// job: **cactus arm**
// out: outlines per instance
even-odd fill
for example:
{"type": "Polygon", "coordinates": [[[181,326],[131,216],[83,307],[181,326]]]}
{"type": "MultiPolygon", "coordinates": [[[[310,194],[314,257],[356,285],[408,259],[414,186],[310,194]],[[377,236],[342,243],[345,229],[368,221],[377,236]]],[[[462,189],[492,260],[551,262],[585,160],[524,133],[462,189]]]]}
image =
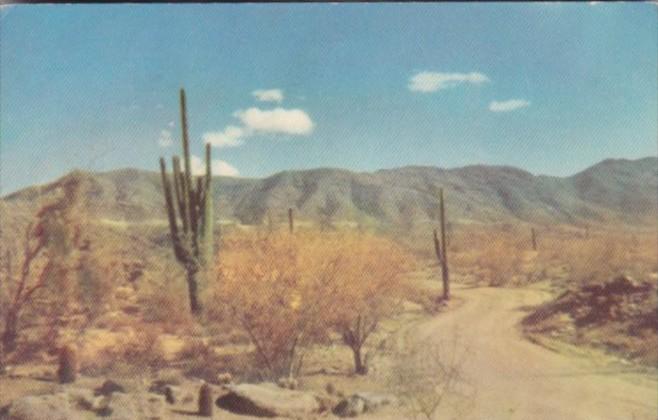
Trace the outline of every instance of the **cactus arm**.
{"type": "Polygon", "coordinates": [[[187,212],[189,219],[189,225],[194,249],[196,250],[197,246],[197,218],[195,194],[193,189],[189,146],[188,127],[186,112],[186,99],[184,89],[180,89],[181,122],[184,165],[185,171],[184,177],[185,181],[184,185],[185,187],[187,198],[187,212]]]}
{"type": "Polygon", "coordinates": [[[213,232],[214,230],[212,190],[212,180],[211,155],[210,144],[206,144],[206,165],[205,184],[203,188],[204,194],[203,194],[201,211],[203,212],[203,223],[202,227],[203,245],[203,251],[204,263],[209,267],[212,263],[212,259],[214,251],[213,246],[213,232]]]}
{"type": "Polygon", "coordinates": [[[176,197],[176,203],[177,203],[182,225],[182,229],[184,233],[188,233],[188,224],[187,209],[186,196],[184,186],[184,180],[181,171],[180,164],[180,160],[178,156],[173,156],[172,162],[174,173],[174,182],[176,197]]]}
{"type": "Polygon", "coordinates": [[[178,260],[182,262],[186,261],[186,254],[181,244],[177,223],[175,209],[172,196],[171,185],[166,172],[166,165],[164,159],[160,157],[160,166],[162,182],[170,231],[175,255],[178,260]]]}

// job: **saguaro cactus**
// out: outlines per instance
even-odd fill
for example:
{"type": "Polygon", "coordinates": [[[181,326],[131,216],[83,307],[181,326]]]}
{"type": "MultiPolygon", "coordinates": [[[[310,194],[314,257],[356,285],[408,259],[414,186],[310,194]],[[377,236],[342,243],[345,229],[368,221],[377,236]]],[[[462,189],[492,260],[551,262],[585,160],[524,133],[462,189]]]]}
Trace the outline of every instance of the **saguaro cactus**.
{"type": "Polygon", "coordinates": [[[60,351],[59,358],[59,366],[57,371],[59,383],[71,383],[75,382],[77,375],[77,359],[75,350],[72,346],[68,345],[63,347],[60,351]]]}
{"type": "Polygon", "coordinates": [[[535,252],[537,249],[537,237],[535,227],[531,228],[531,234],[532,248],[535,252]]]}
{"type": "Polygon", "coordinates": [[[210,145],[206,143],[205,156],[205,175],[195,178],[191,172],[191,167],[187,121],[185,91],[181,88],[180,93],[181,121],[184,173],[181,169],[179,156],[172,157],[173,177],[173,193],[164,158],[160,158],[161,175],[172,244],[176,258],[186,271],[190,305],[190,310],[197,315],[201,310],[201,305],[198,298],[198,275],[204,267],[208,267],[212,264],[213,248],[213,211],[212,188],[211,157],[210,145]]]}
{"type": "Polygon", "coordinates": [[[290,208],[288,210],[288,216],[289,230],[291,234],[294,233],[294,219],[293,210],[294,209],[290,208]]]}
{"type": "Polygon", "coordinates": [[[433,237],[436,256],[438,260],[442,270],[443,294],[443,300],[449,300],[450,296],[450,289],[447,246],[446,235],[446,222],[443,189],[442,187],[439,192],[440,196],[440,233],[441,237],[439,240],[439,234],[435,228],[433,232],[433,237]]]}
{"type": "Polygon", "coordinates": [[[203,383],[199,390],[198,405],[198,414],[203,417],[213,417],[213,412],[214,404],[212,396],[212,389],[207,383],[203,383]]]}

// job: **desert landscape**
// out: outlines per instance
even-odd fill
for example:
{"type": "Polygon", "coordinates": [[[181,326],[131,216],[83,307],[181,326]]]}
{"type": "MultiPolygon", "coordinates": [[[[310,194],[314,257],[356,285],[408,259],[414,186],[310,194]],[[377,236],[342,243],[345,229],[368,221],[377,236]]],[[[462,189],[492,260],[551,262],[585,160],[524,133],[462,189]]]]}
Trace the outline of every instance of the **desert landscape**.
{"type": "Polygon", "coordinates": [[[0,420],[338,419],[427,420],[655,420],[658,412],[658,123],[657,12],[655,4],[546,3],[526,4],[313,4],[1,5],[0,24],[0,420]]]}
{"type": "MultiPolygon", "coordinates": [[[[538,177],[512,167],[474,166],[450,170],[415,166],[366,174],[328,169],[279,173],[263,180],[213,177],[208,164],[206,175],[187,177],[177,156],[170,174],[163,159],[160,174],[129,169],[103,173],[73,172],[51,183],[21,190],[2,198],[2,287],[3,343],[1,388],[3,415],[11,419],[136,418],[241,417],[488,418],[652,418],[656,411],[657,315],[656,158],[605,161],[569,178],[538,177]]],[[[189,169],[189,153],[183,153],[183,168],[189,169]]],[[[184,134],[183,152],[190,147],[184,134]]]]}

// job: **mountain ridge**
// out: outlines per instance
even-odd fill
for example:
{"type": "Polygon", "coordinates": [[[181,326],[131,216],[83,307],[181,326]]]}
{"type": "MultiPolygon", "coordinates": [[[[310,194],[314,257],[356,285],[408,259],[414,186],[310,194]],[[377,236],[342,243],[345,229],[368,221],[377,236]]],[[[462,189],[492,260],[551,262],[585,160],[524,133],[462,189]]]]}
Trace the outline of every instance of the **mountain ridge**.
{"type": "MultiPolygon", "coordinates": [[[[593,223],[617,223],[635,225],[654,225],[658,211],[658,157],[646,157],[638,159],[606,159],[573,175],[565,177],[538,175],[508,165],[471,165],[455,168],[411,165],[397,168],[360,172],[328,167],[281,171],[265,178],[217,177],[213,189],[218,214],[223,219],[246,224],[263,224],[270,218],[281,219],[289,207],[294,208],[299,218],[313,221],[334,220],[414,227],[436,221],[439,188],[444,188],[452,221],[459,223],[497,223],[522,222],[542,224],[559,223],[578,225],[593,223]]],[[[93,217],[135,221],[164,218],[160,176],[157,172],[130,168],[122,168],[103,172],[75,170],[48,184],[28,187],[0,198],[5,207],[28,208],[68,177],[77,177],[83,181],[82,204],[93,217]]]]}

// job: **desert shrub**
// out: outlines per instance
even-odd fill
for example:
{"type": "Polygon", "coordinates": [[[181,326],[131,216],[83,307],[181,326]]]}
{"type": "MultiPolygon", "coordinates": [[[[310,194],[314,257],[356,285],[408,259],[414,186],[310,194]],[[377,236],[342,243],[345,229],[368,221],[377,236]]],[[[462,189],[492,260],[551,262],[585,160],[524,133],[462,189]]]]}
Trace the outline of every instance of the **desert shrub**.
{"type": "Polygon", "coordinates": [[[389,384],[404,403],[408,418],[412,419],[421,418],[432,420],[440,409],[443,414],[448,413],[452,416],[447,418],[464,418],[471,406],[475,391],[468,378],[464,375],[462,366],[467,359],[469,352],[459,342],[456,336],[438,342],[434,337],[424,339],[397,357],[388,380],[389,384]]]}
{"type": "Polygon", "coordinates": [[[399,311],[408,291],[402,277],[414,263],[412,257],[398,246],[389,240],[369,234],[350,234],[344,236],[340,242],[339,257],[336,261],[337,273],[332,279],[336,286],[333,309],[335,318],[334,326],[342,336],[344,344],[352,349],[356,374],[366,374],[368,367],[364,360],[362,352],[364,346],[381,321],[399,311]]]}
{"type": "Polygon", "coordinates": [[[91,356],[81,357],[80,364],[81,372],[90,375],[101,375],[110,372],[115,372],[123,374],[136,374],[143,373],[145,369],[158,369],[164,367],[166,363],[158,345],[158,340],[161,330],[147,326],[137,326],[134,335],[113,345],[103,348],[91,356]]]}
{"type": "Polygon", "coordinates": [[[605,281],[616,276],[623,274],[642,279],[647,278],[648,274],[658,272],[658,244],[655,237],[655,232],[637,232],[631,233],[620,231],[599,231],[592,229],[588,237],[566,236],[550,238],[544,242],[544,248],[540,250],[539,256],[544,266],[556,265],[563,265],[567,269],[569,280],[580,282],[594,282],[605,281]]]}
{"type": "Polygon", "coordinates": [[[189,305],[187,295],[187,287],[184,280],[184,276],[176,266],[168,270],[164,269],[146,273],[142,280],[138,298],[142,313],[143,320],[148,323],[156,323],[162,326],[166,333],[179,333],[182,328],[189,328],[195,321],[189,310],[189,305]]]}
{"type": "Polygon", "coordinates": [[[302,366],[304,348],[309,344],[328,340],[328,333],[334,328],[346,333],[351,321],[372,329],[373,319],[380,315],[374,309],[384,298],[394,293],[393,276],[402,270],[401,251],[386,241],[356,232],[333,231],[320,233],[310,230],[301,230],[292,235],[285,231],[259,232],[237,232],[225,235],[217,269],[217,280],[214,290],[214,300],[221,303],[237,326],[247,333],[255,349],[257,360],[271,378],[296,374],[302,366]]]}
{"type": "Polygon", "coordinates": [[[488,242],[482,243],[478,249],[477,265],[484,270],[487,281],[490,286],[503,286],[509,284],[513,281],[513,277],[520,274],[522,270],[521,266],[523,259],[523,251],[520,244],[516,243],[512,240],[503,236],[490,238],[488,242]]]}
{"type": "Polygon", "coordinates": [[[320,338],[327,328],[321,324],[325,321],[319,316],[321,307],[325,306],[330,294],[325,292],[329,284],[327,271],[330,267],[322,264],[323,249],[331,252],[332,244],[316,235],[301,231],[294,236],[280,230],[271,233],[245,232],[225,236],[218,270],[216,296],[226,307],[235,323],[248,334],[257,352],[257,360],[272,378],[293,373],[299,366],[298,350],[308,343],[320,338]]]}

